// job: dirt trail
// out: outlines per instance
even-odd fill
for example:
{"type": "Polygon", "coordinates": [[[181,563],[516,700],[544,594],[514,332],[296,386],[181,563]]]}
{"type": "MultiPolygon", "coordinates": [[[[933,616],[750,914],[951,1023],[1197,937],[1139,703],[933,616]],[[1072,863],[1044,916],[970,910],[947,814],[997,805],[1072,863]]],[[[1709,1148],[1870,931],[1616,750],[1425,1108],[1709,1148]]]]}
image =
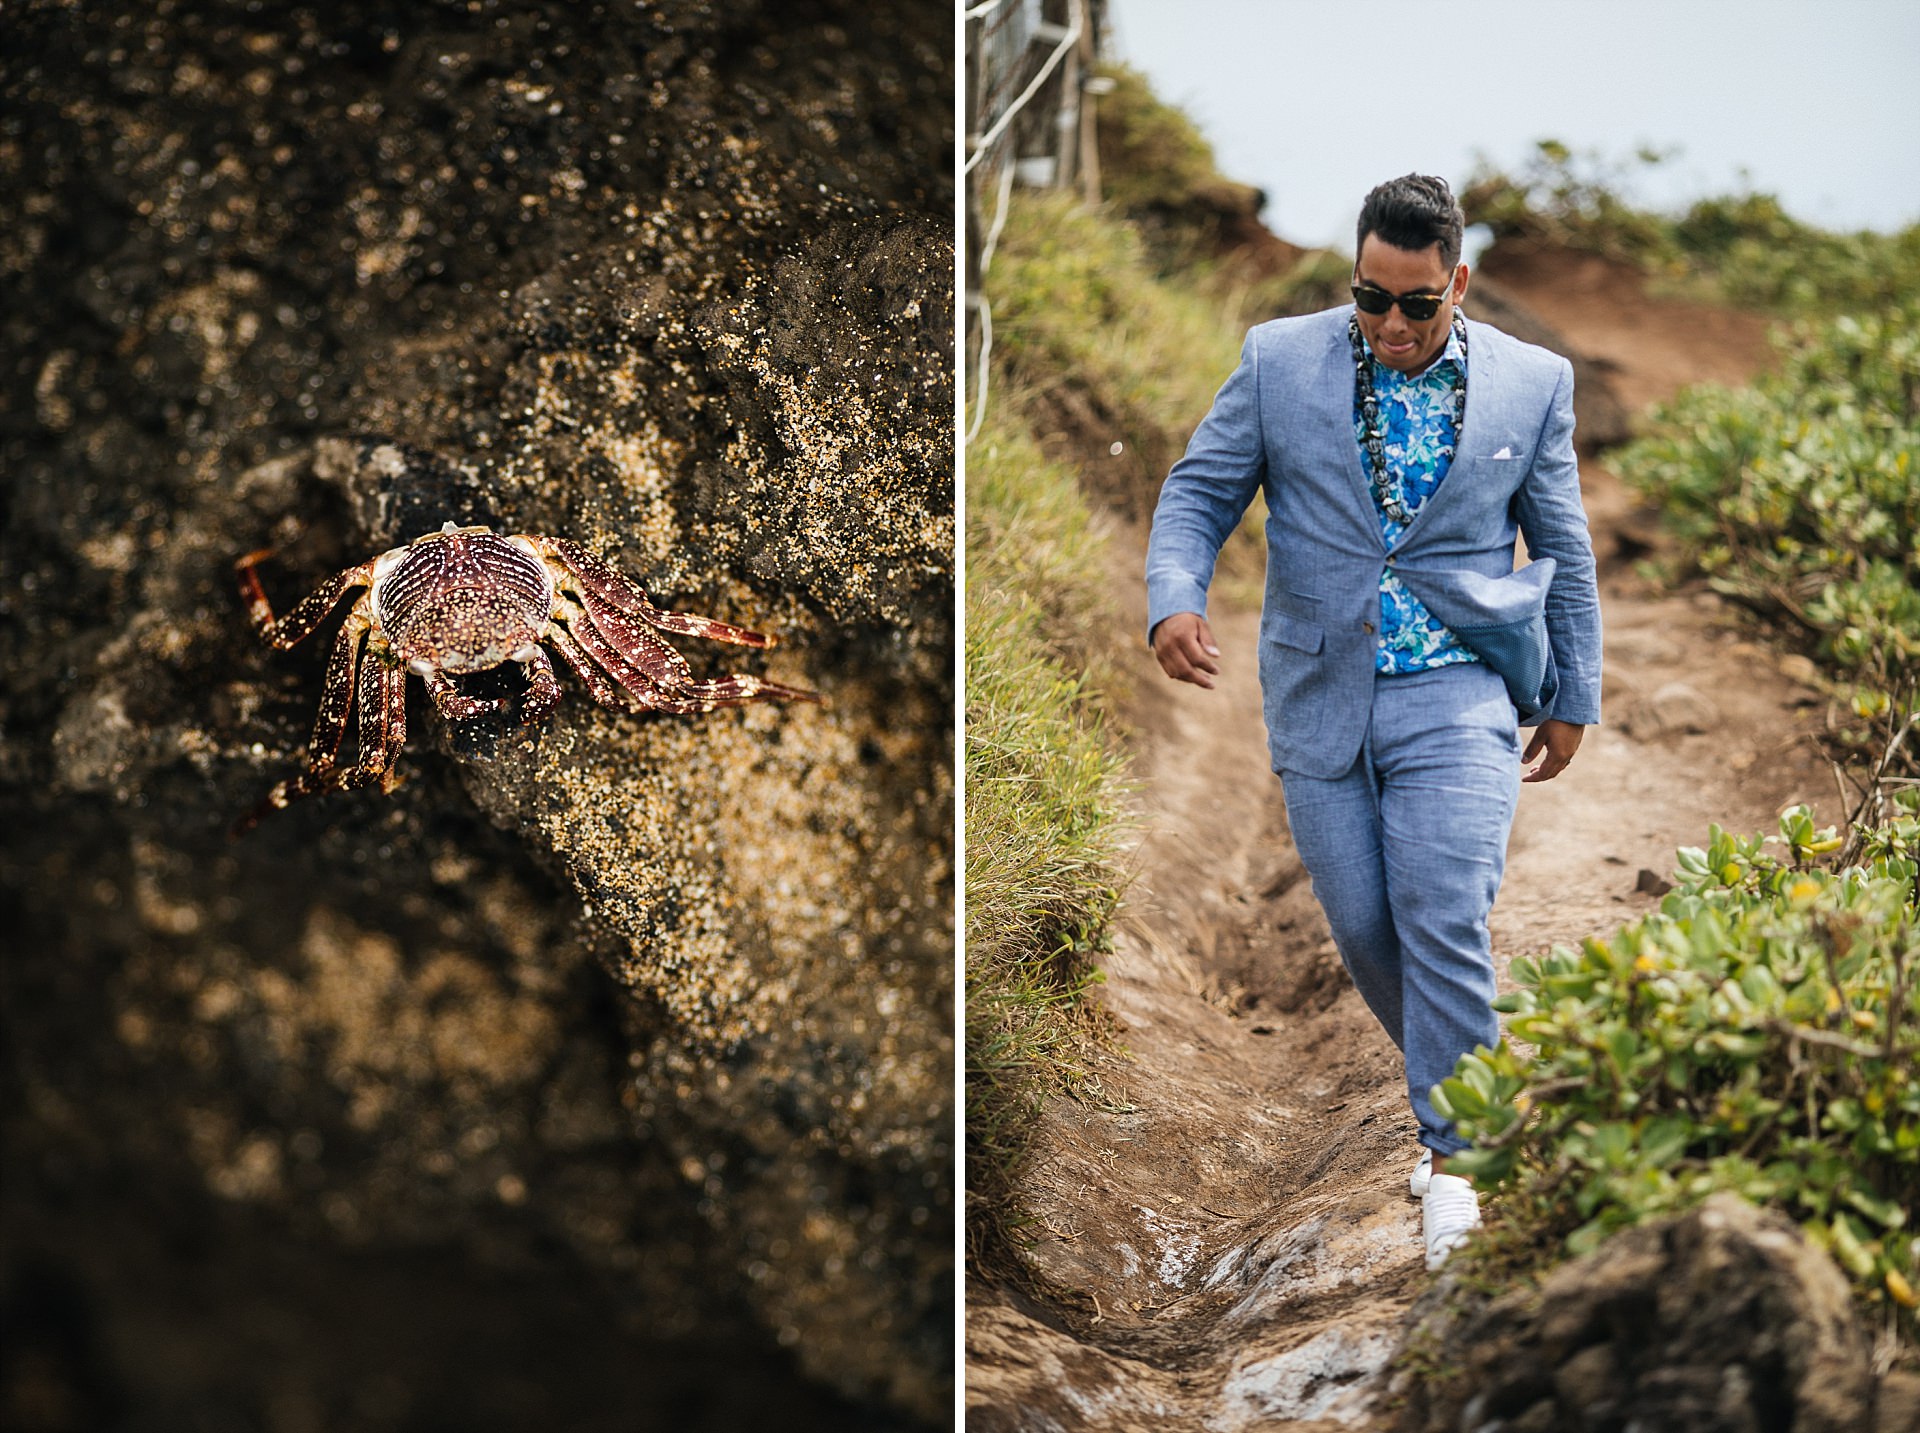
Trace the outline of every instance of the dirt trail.
{"type": "MultiPolygon", "coordinates": [[[[1111,1108],[1056,1101],[1044,1115],[1026,1203],[1035,1218],[1028,1267],[1046,1300],[971,1279],[967,1298],[969,1429],[1326,1429],[1374,1424],[1378,1368],[1396,1344],[1401,1315],[1423,1285],[1418,1211],[1404,1183],[1417,1151],[1398,1056],[1348,983],[1288,839],[1278,783],[1267,768],[1254,662],[1258,612],[1214,603],[1225,669],[1215,692],[1167,683],[1135,637],[1145,623],[1138,571],[1145,533],[1130,530],[1118,544],[1113,582],[1129,624],[1119,636],[1143,822],[1135,881],[1109,964],[1106,999],[1125,1027],[1117,1050],[1097,1061],[1111,1108]]],[[[1822,711],[1710,594],[1660,595],[1632,572],[1651,527],[1614,475],[1592,459],[1582,464],[1607,619],[1606,715],[1562,780],[1524,789],[1492,932],[1499,964],[1611,927],[1654,904],[1640,873],[1669,874],[1675,846],[1699,843],[1712,819],[1737,829],[1770,828],[1778,809],[1800,799],[1834,807],[1833,783],[1806,739],[1822,711]]],[[[1586,353],[1611,360],[1622,394],[1638,405],[1664,396],[1692,376],[1736,382],[1766,360],[1762,322],[1651,297],[1631,274],[1537,255],[1503,273],[1504,285],[1586,353]]]]}

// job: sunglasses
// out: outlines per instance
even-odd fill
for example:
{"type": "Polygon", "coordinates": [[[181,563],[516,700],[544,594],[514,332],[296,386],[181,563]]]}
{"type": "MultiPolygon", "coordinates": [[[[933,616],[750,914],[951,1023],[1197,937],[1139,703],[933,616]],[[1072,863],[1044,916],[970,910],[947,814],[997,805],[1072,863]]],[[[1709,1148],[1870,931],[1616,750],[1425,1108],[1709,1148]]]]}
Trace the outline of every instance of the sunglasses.
{"type": "Polygon", "coordinates": [[[1417,322],[1433,319],[1451,291],[1451,282],[1439,293],[1417,291],[1395,295],[1371,283],[1355,282],[1350,285],[1355,305],[1360,311],[1372,316],[1385,315],[1397,302],[1407,319],[1417,322]]]}

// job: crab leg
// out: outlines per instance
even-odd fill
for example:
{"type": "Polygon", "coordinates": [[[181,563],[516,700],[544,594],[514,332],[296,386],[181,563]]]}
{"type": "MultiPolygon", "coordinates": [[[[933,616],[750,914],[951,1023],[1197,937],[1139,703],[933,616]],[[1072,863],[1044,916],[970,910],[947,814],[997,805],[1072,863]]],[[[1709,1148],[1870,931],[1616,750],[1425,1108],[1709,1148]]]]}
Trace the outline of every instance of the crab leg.
{"type": "Polygon", "coordinates": [[[528,672],[529,687],[522,704],[521,725],[530,725],[545,719],[561,699],[562,693],[552,662],[541,648],[536,645],[525,661],[528,672]]]}
{"type": "Polygon", "coordinates": [[[667,611],[652,604],[643,590],[627,576],[571,540],[526,536],[543,554],[559,560],[579,581],[581,595],[666,631],[761,648],[775,646],[776,638],[704,617],[667,611]]]}
{"type": "MultiPolygon", "coordinates": [[[[693,684],[694,679],[691,667],[682,655],[589,591],[581,593],[584,619],[578,626],[592,629],[616,650],[621,658],[644,673],[652,685],[669,692],[679,691],[693,684]]],[[[610,667],[616,677],[621,675],[618,669],[610,667]]],[[[583,641],[585,633],[576,631],[583,641]]],[[[588,651],[596,651],[589,643],[588,651]]]]}
{"type": "Polygon", "coordinates": [[[654,648],[671,656],[678,667],[673,682],[659,680],[646,664],[633,659],[642,656],[621,643],[620,636],[602,629],[591,606],[570,634],[645,708],[676,714],[695,714],[759,700],[781,698],[820,701],[818,694],[748,675],[737,675],[711,681],[694,681],[680,656],[629,625],[623,633],[643,645],[643,652],[654,648]]]}
{"type": "Polygon", "coordinates": [[[394,769],[406,739],[405,669],[371,653],[362,662],[359,685],[358,759],[356,766],[337,772],[330,784],[341,789],[355,789],[378,782],[387,791],[393,786],[394,769]]]}
{"type": "MultiPolygon", "coordinates": [[[[586,626],[593,628],[625,661],[641,671],[653,686],[669,698],[683,699],[693,704],[683,710],[705,711],[716,705],[735,705],[767,696],[819,701],[817,694],[754,677],[740,676],[709,682],[697,681],[684,657],[622,614],[610,608],[589,592],[582,592],[586,626]]],[[[650,704],[661,710],[681,710],[654,699],[650,704]]]]}
{"type": "MultiPolygon", "coordinates": [[[[568,630],[571,637],[586,654],[612,677],[640,709],[658,709],[660,700],[667,695],[661,685],[633,664],[613,645],[586,613],[580,613],[569,625],[568,630]]],[[[557,622],[552,631],[562,630],[557,622]]]]}
{"type": "Polygon", "coordinates": [[[335,765],[310,769],[302,779],[306,789],[297,794],[317,794],[356,789],[375,784],[391,790],[394,768],[405,742],[406,724],[405,699],[405,669],[394,666],[371,652],[363,654],[358,673],[358,747],[355,764],[342,767],[335,765]]]}
{"type": "Polygon", "coordinates": [[[329,659],[321,703],[309,745],[306,770],[275,785],[259,804],[236,823],[231,832],[235,837],[250,829],[270,812],[283,809],[296,800],[329,789],[329,777],[336,767],[353,708],[355,676],[360,647],[369,627],[357,604],[337,635],[329,659]]]}
{"type": "Polygon", "coordinates": [[[371,584],[373,564],[367,563],[337,573],[300,602],[283,617],[276,619],[255,570],[259,564],[272,554],[272,549],[262,549],[240,558],[235,564],[240,594],[253,624],[264,640],[277,649],[286,650],[309,636],[349,589],[371,584]]]}
{"type": "Polygon", "coordinates": [[[500,709],[507,704],[503,700],[477,698],[461,693],[454,684],[450,676],[436,668],[424,667],[420,672],[437,707],[448,720],[462,720],[474,718],[500,709]]]}
{"type": "Polygon", "coordinates": [[[709,681],[695,682],[683,695],[656,700],[654,704],[661,710],[679,714],[703,713],[717,708],[738,706],[757,701],[779,699],[802,700],[820,704],[824,701],[817,693],[743,674],[709,681]]]}
{"type": "Polygon", "coordinates": [[[617,711],[630,712],[635,710],[635,704],[620,687],[609,681],[606,674],[593,662],[565,626],[557,622],[548,629],[547,638],[553,642],[570,668],[588,689],[594,700],[603,706],[617,711]]]}

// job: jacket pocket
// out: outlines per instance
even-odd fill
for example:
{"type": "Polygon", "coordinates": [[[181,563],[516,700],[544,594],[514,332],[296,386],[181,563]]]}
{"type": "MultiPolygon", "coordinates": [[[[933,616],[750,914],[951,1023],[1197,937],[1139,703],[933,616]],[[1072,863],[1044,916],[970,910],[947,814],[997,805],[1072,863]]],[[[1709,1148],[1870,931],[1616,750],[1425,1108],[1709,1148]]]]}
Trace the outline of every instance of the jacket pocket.
{"type": "Polygon", "coordinates": [[[1268,636],[1276,643],[1309,654],[1320,653],[1324,643],[1324,630],[1319,625],[1283,612],[1275,612],[1268,636]]]}

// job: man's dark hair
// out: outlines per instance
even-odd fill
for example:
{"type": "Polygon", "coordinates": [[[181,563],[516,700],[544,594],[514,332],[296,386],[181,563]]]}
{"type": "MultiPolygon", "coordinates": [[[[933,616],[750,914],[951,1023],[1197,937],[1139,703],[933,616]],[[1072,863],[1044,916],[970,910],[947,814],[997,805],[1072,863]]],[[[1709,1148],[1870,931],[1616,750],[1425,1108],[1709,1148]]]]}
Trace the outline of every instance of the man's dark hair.
{"type": "Polygon", "coordinates": [[[1445,179],[1410,173],[1375,187],[1366,197],[1358,219],[1356,242],[1356,257],[1370,232],[1396,248],[1418,252],[1438,243],[1442,264],[1450,270],[1460,261],[1465,223],[1464,215],[1445,179]]]}

